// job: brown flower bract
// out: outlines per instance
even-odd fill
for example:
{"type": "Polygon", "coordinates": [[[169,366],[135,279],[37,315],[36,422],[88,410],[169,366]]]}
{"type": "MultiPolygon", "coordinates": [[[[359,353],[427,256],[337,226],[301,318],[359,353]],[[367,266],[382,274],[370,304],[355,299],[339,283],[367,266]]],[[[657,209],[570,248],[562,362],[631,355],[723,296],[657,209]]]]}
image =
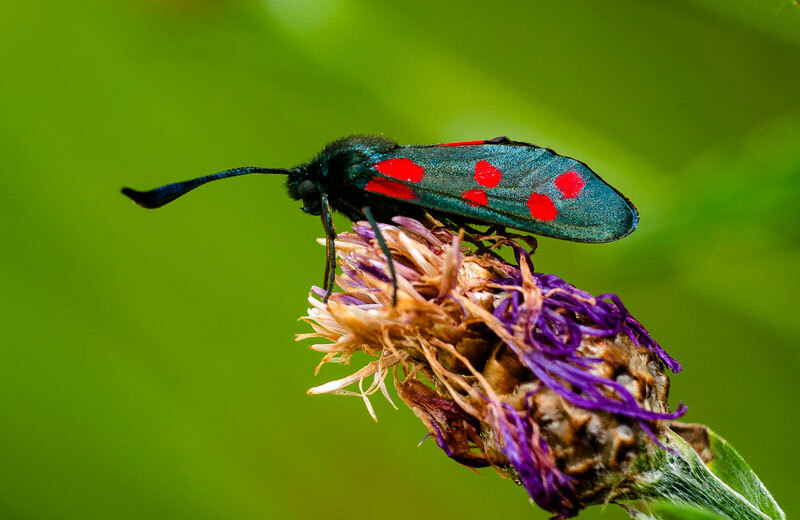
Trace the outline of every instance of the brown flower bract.
{"type": "MultiPolygon", "coordinates": [[[[398,306],[391,306],[392,286],[387,277],[386,260],[365,223],[356,223],[353,233],[340,233],[336,242],[339,263],[343,274],[336,279],[343,292],[334,294],[326,305],[311,295],[309,314],[303,318],[315,329],[313,333],[297,335],[297,339],[323,338],[332,342],[310,346],[325,354],[320,365],[331,362],[348,363],[355,352],[361,351],[377,358],[350,376],[309,390],[310,394],[333,393],[363,396],[371,415],[375,416],[368,397],[379,390],[391,401],[383,380],[391,371],[399,397],[419,416],[444,452],[457,461],[471,467],[491,466],[520,483],[519,473],[508,460],[509,442],[499,432],[520,426],[509,419],[508,407],[529,422],[531,447],[538,470],[568,477],[557,490],[570,511],[592,504],[608,502],[624,489],[635,456],[653,445],[636,421],[621,415],[579,408],[539,381],[510,346],[522,341],[523,331],[508,328],[494,313],[499,303],[520,291],[527,310],[535,313],[547,296],[536,286],[525,261],[517,269],[484,248],[476,252],[463,246],[461,238],[440,227],[429,229],[410,219],[396,218],[397,226],[381,225],[381,231],[393,255],[398,277],[398,306]],[[510,269],[521,270],[523,286],[508,287],[495,281],[507,278],[510,269]],[[346,390],[356,383],[359,391],[346,390]]],[[[592,374],[623,384],[642,409],[667,413],[668,379],[661,363],[651,351],[636,345],[624,334],[608,338],[584,336],[577,351],[581,357],[603,359],[588,369],[592,374]]],[[[507,244],[511,237],[480,237],[495,247],[507,244]]],[[[650,426],[660,438],[666,429],[662,421],[651,421],[650,426]]],[[[606,395],[615,396],[613,388],[604,388],[606,395]]]]}

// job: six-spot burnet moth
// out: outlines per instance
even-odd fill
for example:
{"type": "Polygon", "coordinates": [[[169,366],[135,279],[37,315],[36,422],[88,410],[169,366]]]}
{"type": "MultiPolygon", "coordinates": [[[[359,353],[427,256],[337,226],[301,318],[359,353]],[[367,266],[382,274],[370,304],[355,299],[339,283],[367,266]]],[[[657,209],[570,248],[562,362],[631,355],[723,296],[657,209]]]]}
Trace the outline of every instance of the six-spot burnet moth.
{"type": "Polygon", "coordinates": [[[332,142],[311,162],[288,169],[249,167],[237,168],[144,192],[123,188],[123,193],[145,208],[157,208],[210,181],[252,173],[288,175],[287,188],[292,199],[303,201],[303,212],[321,216],[327,240],[327,257],[325,283],[326,301],[333,288],[335,264],[334,240],[336,235],[331,217],[331,210],[339,211],[352,220],[367,218],[387,259],[396,297],[396,278],[390,254],[376,221],[388,221],[397,214],[421,219],[425,212],[452,225],[483,224],[508,227],[541,235],[579,242],[609,242],[626,236],[636,228],[638,216],[633,204],[581,162],[556,154],[553,150],[500,137],[494,139],[431,145],[402,146],[383,137],[351,136],[332,142]]]}

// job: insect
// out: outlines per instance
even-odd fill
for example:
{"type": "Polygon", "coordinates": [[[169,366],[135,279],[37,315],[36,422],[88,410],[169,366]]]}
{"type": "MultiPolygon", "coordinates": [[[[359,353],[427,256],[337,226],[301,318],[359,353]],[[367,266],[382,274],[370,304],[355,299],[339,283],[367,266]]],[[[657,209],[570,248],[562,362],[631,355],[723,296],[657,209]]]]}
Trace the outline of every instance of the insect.
{"type": "Polygon", "coordinates": [[[288,193],[293,199],[302,201],[304,212],[321,217],[326,236],[327,256],[324,286],[327,300],[333,290],[335,265],[334,239],[336,235],[331,216],[332,210],[339,211],[352,220],[367,219],[388,262],[396,302],[397,284],[393,261],[377,223],[398,215],[420,218],[426,214],[453,224],[483,224],[508,227],[541,235],[579,242],[609,242],[626,236],[636,228],[638,220],[637,210],[630,201],[605,182],[582,162],[556,154],[553,150],[500,137],[494,139],[430,145],[403,146],[384,138],[367,136],[351,136],[332,142],[310,162],[289,169],[250,167],[237,168],[143,192],[123,187],[123,193],[145,208],[157,208],[210,181],[248,174],[282,174],[287,176],[288,193]]]}

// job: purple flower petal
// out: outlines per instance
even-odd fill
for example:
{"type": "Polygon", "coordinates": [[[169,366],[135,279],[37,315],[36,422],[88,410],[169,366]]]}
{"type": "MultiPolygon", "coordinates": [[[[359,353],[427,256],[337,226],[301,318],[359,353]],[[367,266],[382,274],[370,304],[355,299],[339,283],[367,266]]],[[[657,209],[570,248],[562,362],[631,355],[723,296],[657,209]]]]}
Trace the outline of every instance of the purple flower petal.
{"type": "MultiPolygon", "coordinates": [[[[608,293],[594,296],[569,284],[554,274],[535,273],[530,252],[511,239],[501,242],[512,248],[516,265],[503,262],[492,264],[496,284],[508,286],[508,296],[495,302],[492,314],[515,338],[505,343],[538,380],[536,389],[525,394],[523,410],[516,410],[507,403],[481,395],[492,412],[488,420],[500,439],[500,448],[516,471],[522,484],[536,503],[561,517],[574,516],[580,508],[571,479],[557,467],[552,452],[534,420],[535,410],[531,409],[534,394],[546,387],[575,407],[622,416],[636,424],[658,445],[663,447],[653,432],[652,422],[674,419],[684,414],[687,408],[681,403],[674,412],[662,412],[646,409],[620,381],[599,376],[596,370],[604,359],[588,357],[582,346],[587,338],[607,338],[612,340],[624,335],[634,344],[646,350],[673,372],[681,371],[681,365],[667,354],[640,322],[633,317],[616,294],[608,293]],[[523,282],[522,261],[526,264],[540,294],[531,291],[523,282]]],[[[476,435],[481,425],[470,423],[475,420],[453,402],[420,387],[415,391],[401,387],[405,400],[416,403],[415,411],[423,416],[435,435],[438,446],[449,456],[463,463],[477,467],[480,461],[463,449],[464,435],[476,435]]],[[[347,285],[360,290],[369,287],[361,278],[365,273],[389,283],[385,261],[353,253],[344,255],[339,252],[348,268],[344,272],[347,285]]],[[[407,217],[394,217],[393,222],[423,241],[438,255],[444,250],[447,239],[442,228],[435,233],[417,221],[407,217]]],[[[375,233],[361,222],[353,225],[354,241],[362,240],[374,244],[375,233]]],[[[395,261],[398,274],[411,281],[420,280],[419,271],[395,261]]],[[[367,303],[354,296],[338,295],[337,301],[350,305],[363,305],[367,303]]],[[[311,288],[319,297],[325,294],[320,288],[311,288]]]]}
{"type": "Polygon", "coordinates": [[[427,228],[419,222],[410,218],[401,216],[392,217],[392,221],[423,238],[431,244],[441,250],[443,247],[443,243],[427,228]]]}

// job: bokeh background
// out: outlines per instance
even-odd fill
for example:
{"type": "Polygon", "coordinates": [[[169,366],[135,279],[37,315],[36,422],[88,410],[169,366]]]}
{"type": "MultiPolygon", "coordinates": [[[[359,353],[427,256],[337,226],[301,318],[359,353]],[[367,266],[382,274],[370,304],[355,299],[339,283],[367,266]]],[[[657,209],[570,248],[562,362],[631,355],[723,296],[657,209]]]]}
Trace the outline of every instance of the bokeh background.
{"type": "MultiPolygon", "coordinates": [[[[347,367],[326,367],[314,377],[318,355],[292,339],[309,327],[294,320],[305,312],[308,287],[322,279],[325,250],[315,243],[322,226],[286,197],[280,177],[251,176],[214,184],[156,212],[139,209],[118,193],[123,184],[142,189],[242,165],[287,167],[311,158],[329,140],[352,133],[378,133],[409,144],[478,139],[502,135],[547,146],[585,161],[639,205],[642,223],[636,233],[615,244],[585,245],[542,239],[536,265],[592,292],[615,291],[686,370],[673,378],[672,401],[689,404],[687,419],[711,425],[741,451],[792,518],[800,514],[797,389],[800,330],[798,315],[800,244],[800,8],[785,0],[547,1],[407,0],[395,3],[355,0],[172,1],[26,0],[0,6],[0,322],[0,518],[7,519],[520,518],[547,518],[527,502],[524,491],[488,470],[480,477],[450,461],[429,441],[416,447],[425,430],[411,412],[374,400],[380,421],[372,422],[358,398],[306,396],[305,389],[344,374],[347,367]]],[[[585,511],[582,518],[623,519],[622,512],[612,507],[585,511]]]]}

